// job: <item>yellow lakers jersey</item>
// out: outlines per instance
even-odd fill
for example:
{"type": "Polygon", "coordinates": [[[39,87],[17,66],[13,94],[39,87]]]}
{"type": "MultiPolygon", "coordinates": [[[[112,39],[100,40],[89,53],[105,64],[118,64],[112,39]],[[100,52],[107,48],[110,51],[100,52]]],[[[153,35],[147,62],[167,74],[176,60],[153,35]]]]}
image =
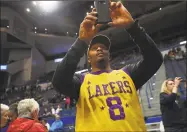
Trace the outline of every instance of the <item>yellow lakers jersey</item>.
{"type": "Polygon", "coordinates": [[[94,132],[101,131],[110,132],[141,131],[146,131],[146,128],[142,111],[140,105],[136,89],[132,80],[129,75],[122,70],[114,70],[110,72],[102,72],[98,74],[93,74],[89,73],[85,74],[83,82],[80,89],[80,93],[79,98],[77,103],[76,122],[75,128],[77,132],[86,132],[90,131],[94,132]]]}

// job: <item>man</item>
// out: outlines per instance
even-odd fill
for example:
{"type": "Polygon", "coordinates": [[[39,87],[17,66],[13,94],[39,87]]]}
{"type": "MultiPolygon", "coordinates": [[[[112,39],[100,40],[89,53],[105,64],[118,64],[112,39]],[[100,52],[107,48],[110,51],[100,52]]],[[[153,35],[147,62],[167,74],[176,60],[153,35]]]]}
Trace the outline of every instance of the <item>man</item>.
{"type": "Polygon", "coordinates": [[[49,130],[50,132],[54,132],[59,131],[63,129],[63,123],[60,119],[60,116],[59,115],[55,115],[55,119],[56,119],[52,124],[49,130]]]}
{"type": "Polygon", "coordinates": [[[8,114],[9,106],[5,105],[6,104],[1,104],[1,117],[0,128],[1,128],[5,127],[8,121],[8,114]]]}
{"type": "Polygon", "coordinates": [[[146,131],[146,127],[136,91],[146,82],[150,79],[159,68],[163,61],[162,55],[151,38],[147,35],[143,29],[139,26],[137,21],[135,22],[125,7],[119,2],[111,2],[110,7],[112,22],[109,23],[110,26],[117,27],[126,28],[128,33],[129,33],[142,52],[143,60],[133,65],[128,65],[120,70],[112,70],[109,63],[110,57],[109,53],[110,45],[110,41],[108,37],[103,35],[96,35],[97,32],[100,26],[96,23],[97,19],[95,9],[85,17],[80,26],[79,37],[67,53],[63,60],[57,68],[52,81],[53,86],[64,95],[78,99],[77,106],[75,131],[113,131],[146,131]],[[88,61],[91,66],[92,70],[91,72],[83,75],[81,74],[74,74],[78,63],[86,51],[88,48],[88,61]]]}
{"type": "Polygon", "coordinates": [[[61,114],[62,110],[62,108],[60,104],[57,106],[56,112],[55,112],[57,115],[61,114]]]}
{"type": "Polygon", "coordinates": [[[39,106],[39,104],[33,99],[23,99],[25,100],[21,100],[18,104],[17,111],[18,109],[18,118],[15,120],[10,124],[8,129],[7,132],[46,132],[47,130],[42,124],[38,123],[39,106]]]}
{"type": "Polygon", "coordinates": [[[11,104],[9,107],[9,111],[8,115],[11,122],[12,122],[18,117],[18,113],[17,109],[18,103],[13,103],[15,104],[11,104]]]}
{"type": "Polygon", "coordinates": [[[54,106],[51,106],[51,111],[52,115],[56,115],[56,112],[54,106]]]}

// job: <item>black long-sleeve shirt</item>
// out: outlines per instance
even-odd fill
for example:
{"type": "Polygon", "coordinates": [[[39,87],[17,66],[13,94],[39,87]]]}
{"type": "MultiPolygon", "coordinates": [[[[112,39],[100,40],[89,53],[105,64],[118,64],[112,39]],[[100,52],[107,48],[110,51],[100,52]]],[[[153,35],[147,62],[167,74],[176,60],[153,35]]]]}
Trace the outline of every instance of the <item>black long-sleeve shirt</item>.
{"type": "MultiPolygon", "coordinates": [[[[138,46],[140,48],[143,58],[143,59],[135,64],[127,65],[122,69],[124,69],[128,72],[132,79],[137,89],[139,88],[145,83],[154,75],[161,65],[163,61],[163,59],[161,53],[156,46],[153,40],[146,34],[145,30],[141,27],[139,25],[137,21],[127,30],[127,31],[138,46]]],[[[52,82],[53,86],[60,92],[65,95],[78,99],[81,85],[81,74],[75,74],[76,68],[80,60],[80,59],[84,54],[88,48],[88,45],[79,39],[76,40],[76,41],[69,50],[63,60],[58,66],[54,75],[52,82]]]]}
{"type": "Polygon", "coordinates": [[[181,100],[177,100],[177,95],[176,93],[168,94],[164,93],[160,93],[160,108],[161,110],[163,123],[164,127],[172,127],[176,128],[179,127],[183,127],[187,126],[187,109],[185,105],[187,101],[185,100],[184,99],[181,106],[180,106],[178,101],[180,101],[181,100]]]}

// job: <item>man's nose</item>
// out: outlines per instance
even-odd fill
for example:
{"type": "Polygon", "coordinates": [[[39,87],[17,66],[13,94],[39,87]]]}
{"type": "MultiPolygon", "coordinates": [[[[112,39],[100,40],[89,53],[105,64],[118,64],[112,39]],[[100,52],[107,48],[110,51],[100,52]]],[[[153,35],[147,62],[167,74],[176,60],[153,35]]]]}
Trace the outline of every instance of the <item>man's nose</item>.
{"type": "Polygon", "coordinates": [[[97,47],[97,51],[99,51],[103,49],[101,47],[97,47]]]}

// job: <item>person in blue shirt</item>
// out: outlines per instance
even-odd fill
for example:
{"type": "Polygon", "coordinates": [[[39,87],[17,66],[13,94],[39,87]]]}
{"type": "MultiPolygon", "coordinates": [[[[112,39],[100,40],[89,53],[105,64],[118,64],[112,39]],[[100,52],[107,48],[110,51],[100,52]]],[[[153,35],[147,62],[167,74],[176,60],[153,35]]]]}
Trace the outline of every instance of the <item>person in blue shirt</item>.
{"type": "Polygon", "coordinates": [[[56,120],[53,122],[49,130],[49,132],[57,132],[58,130],[58,132],[63,129],[63,123],[60,119],[60,116],[59,115],[55,115],[56,120]]]}

